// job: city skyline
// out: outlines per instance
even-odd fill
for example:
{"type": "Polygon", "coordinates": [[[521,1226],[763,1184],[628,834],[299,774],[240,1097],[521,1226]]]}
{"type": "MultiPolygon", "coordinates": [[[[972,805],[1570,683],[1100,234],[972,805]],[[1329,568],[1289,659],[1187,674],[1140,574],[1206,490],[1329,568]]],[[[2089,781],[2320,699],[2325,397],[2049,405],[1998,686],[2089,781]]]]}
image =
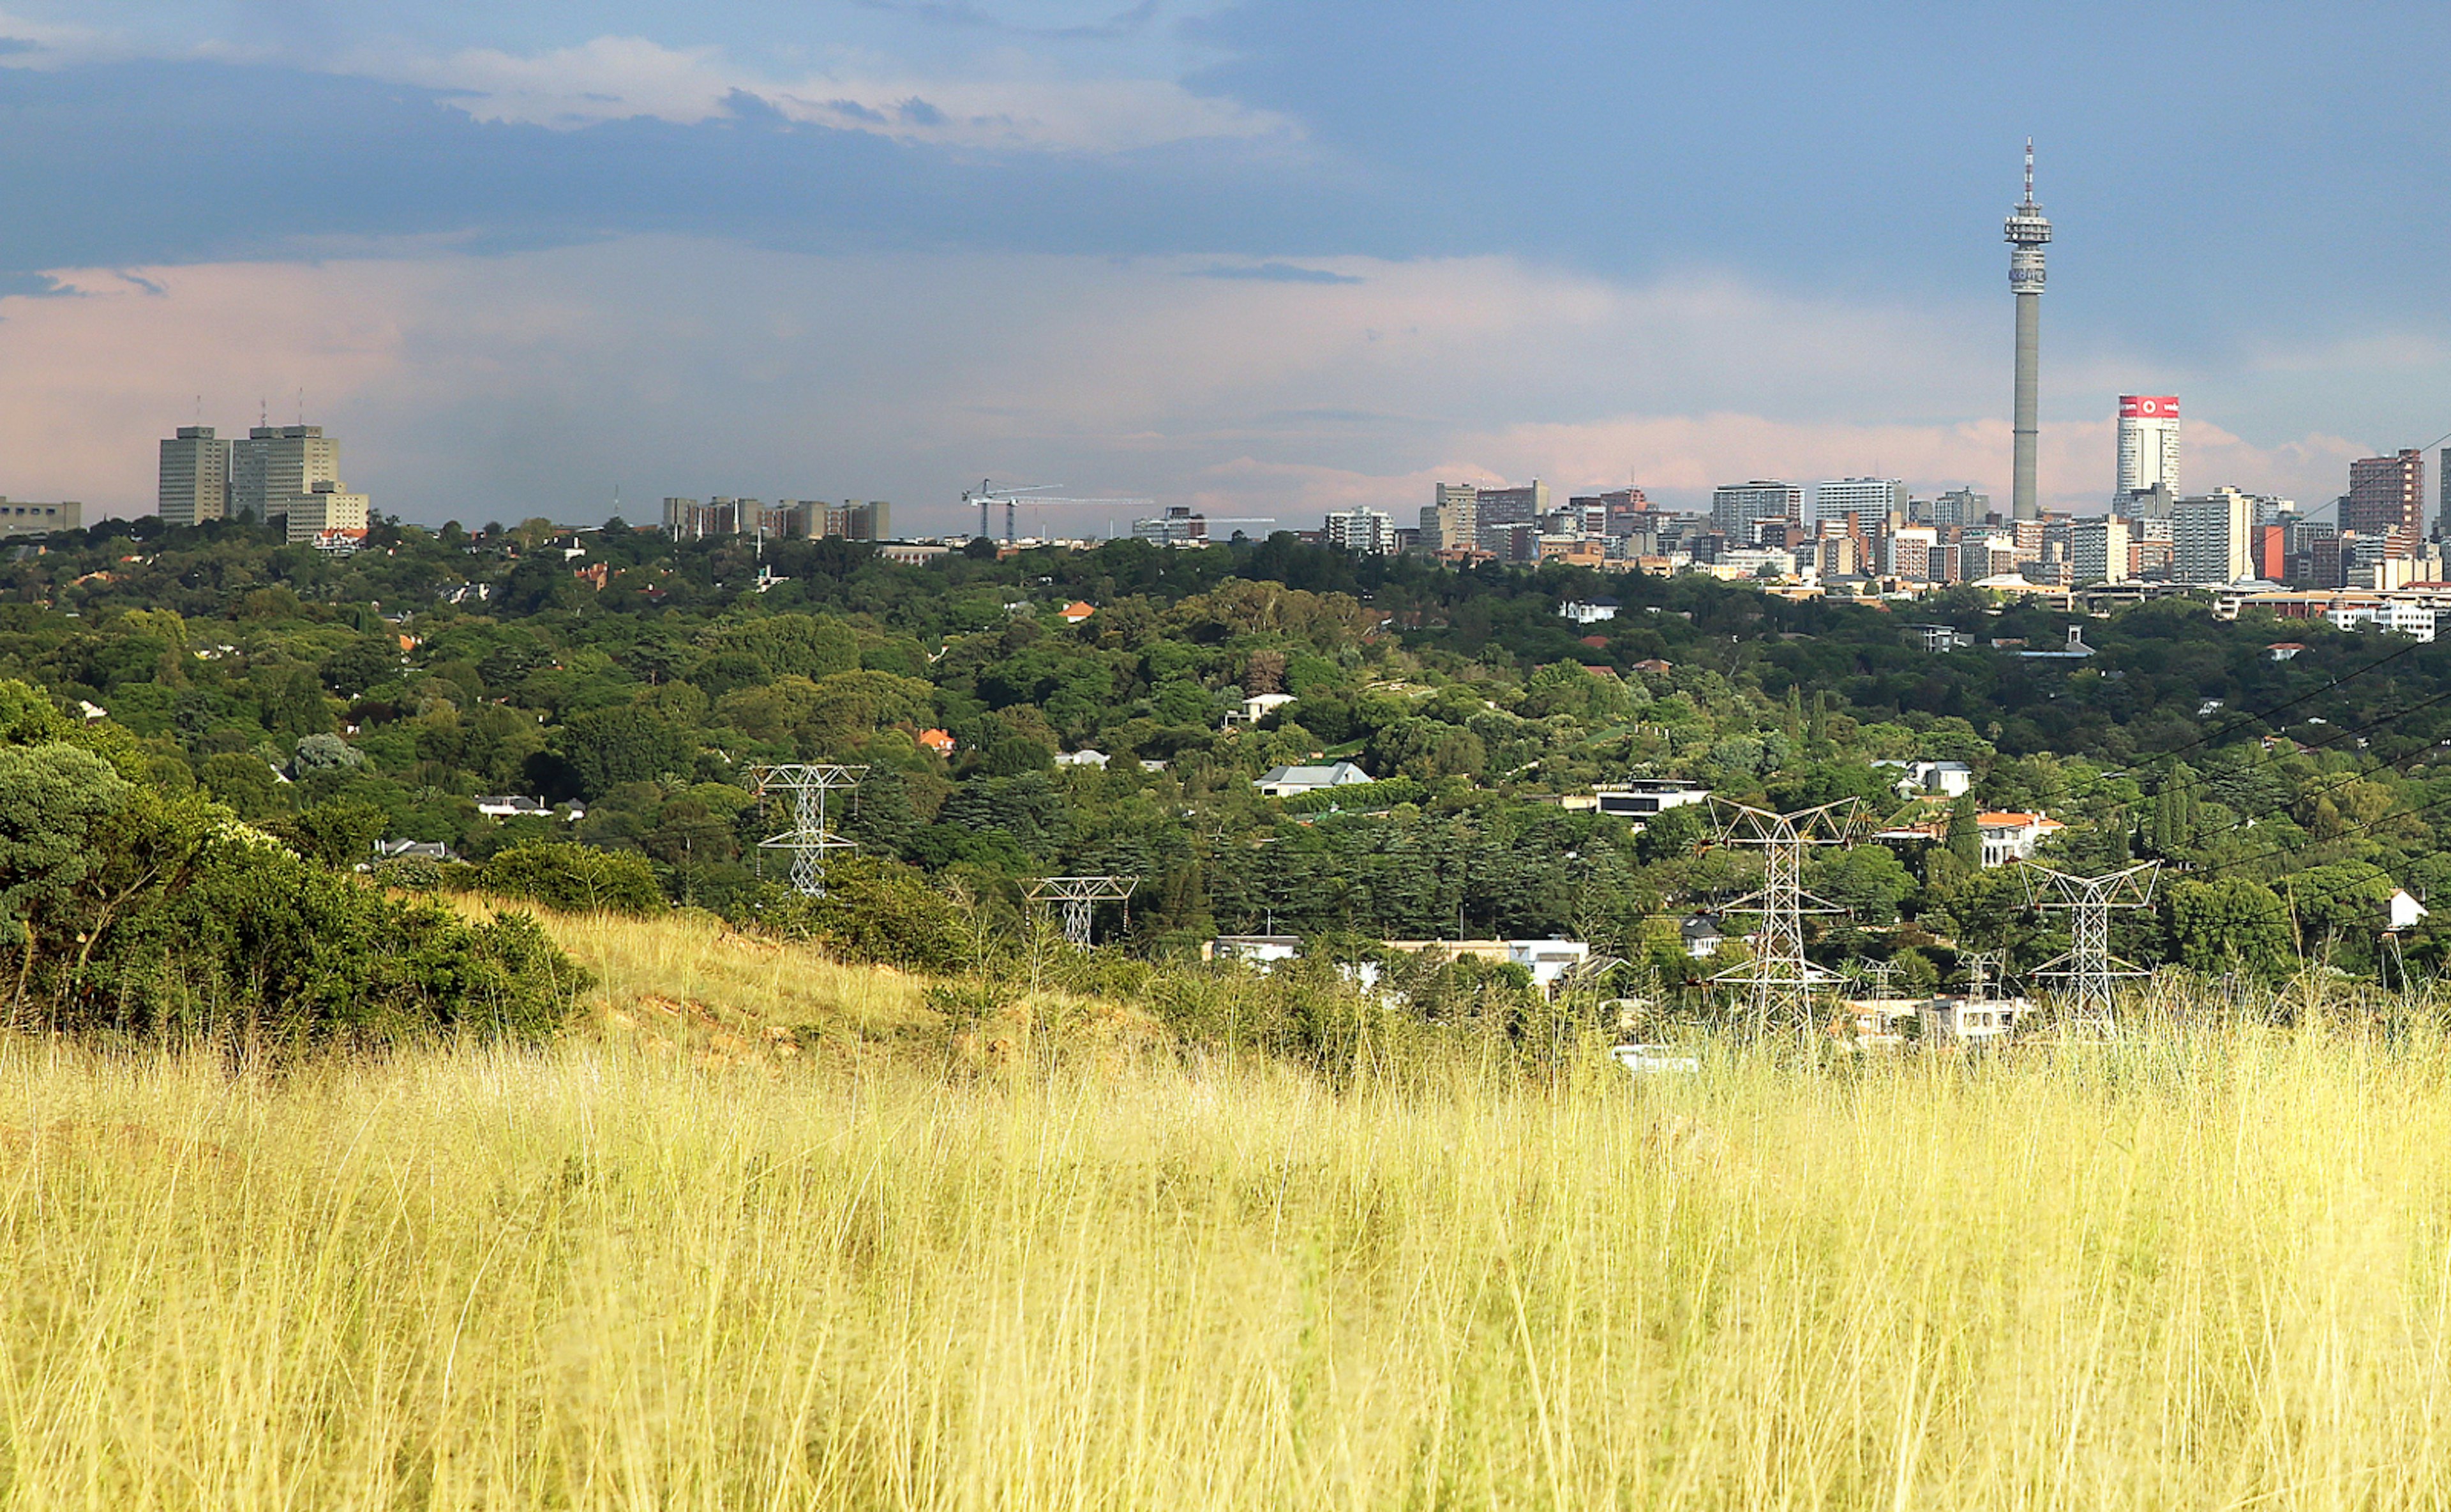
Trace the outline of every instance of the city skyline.
{"type": "MultiPolygon", "coordinates": [[[[1870,9],[1842,27],[1800,7],[1440,12],[1430,24],[1367,5],[1327,18],[1269,5],[892,7],[536,8],[501,15],[322,5],[275,11],[19,0],[0,15],[0,186],[45,211],[0,227],[0,491],[142,513],[153,441],[191,420],[236,430],[271,403],[352,437],[352,478],[405,519],[498,518],[539,498],[577,520],[673,494],[887,496],[911,532],[960,528],[959,489],[986,475],[1245,515],[1415,510],[1433,481],[1547,479],[1570,492],[1637,484],[1683,508],[1745,477],[1902,477],[1912,488],[2011,495],[2006,292],[1998,288],[1998,197],[2026,136],[2038,140],[2058,236],[2039,416],[2040,507],[2097,511],[2109,490],[2114,395],[2186,393],[2189,479],[2320,501],[2340,493],[2347,463],[2451,430],[2431,198],[2415,196],[2402,236],[2340,237],[2372,182],[2430,176],[2442,108],[2386,91],[2329,108],[2364,50],[2311,18],[2238,30],[2208,6],[2029,23],[1870,9]],[[1772,88],[1843,62],[1896,83],[1944,78],[1971,101],[1933,133],[1925,90],[1866,91],[1844,120],[1824,120],[1772,88]],[[1518,108],[1454,118],[1413,88],[1425,75],[1470,77],[1518,108]],[[2268,102],[2245,136],[2185,110],[2189,91],[2221,86],[2268,102]],[[1706,83],[1733,47],[1767,88],[1741,111],[1706,83]],[[2167,227],[2245,215],[2255,235],[2169,237],[2167,227]],[[1614,125],[1618,79],[1638,87],[1642,130],[1614,125]]],[[[2405,7],[2408,47],[2451,31],[2445,17],[2405,7]]]]}

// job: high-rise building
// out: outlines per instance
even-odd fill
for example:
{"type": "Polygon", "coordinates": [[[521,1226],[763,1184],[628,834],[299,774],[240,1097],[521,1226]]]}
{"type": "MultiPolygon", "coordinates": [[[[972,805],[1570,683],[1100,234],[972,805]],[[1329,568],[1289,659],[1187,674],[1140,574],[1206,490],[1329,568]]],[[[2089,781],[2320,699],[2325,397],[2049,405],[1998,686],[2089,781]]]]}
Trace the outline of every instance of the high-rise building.
{"type": "Polygon", "coordinates": [[[2256,499],[2234,488],[2223,487],[2207,495],[2180,499],[2175,504],[2172,517],[2173,566],[2175,579],[2181,582],[2224,585],[2250,579],[2254,574],[2252,548],[2257,514],[2256,499]]]}
{"type": "Polygon", "coordinates": [[[226,517],[229,503],[231,442],[217,438],[213,426],[186,426],[177,428],[173,438],[160,441],[157,513],[167,525],[188,525],[226,517]]]}
{"type": "Polygon", "coordinates": [[[1713,528],[1727,536],[1732,543],[1740,547],[1753,545],[1757,522],[1774,520],[1803,520],[1803,490],[1797,485],[1778,481],[1757,480],[1741,484],[1726,485],[1714,489],[1711,518],[1713,528]]]}
{"type": "Polygon", "coordinates": [[[2127,520],[2108,515],[2074,520],[2069,527],[2069,556],[2072,586],[2092,583],[2117,584],[2127,580],[2130,573],[2130,543],[2127,520]]]}
{"type": "Polygon", "coordinates": [[[1652,514],[1652,507],[1641,488],[1629,487],[1593,495],[1572,497],[1569,504],[1585,510],[1588,535],[1624,536],[1636,533],[1652,514]],[[1596,511],[1598,523],[1590,525],[1590,518],[1596,511]]]}
{"type": "Polygon", "coordinates": [[[2422,452],[2411,447],[2389,457],[2372,457],[2351,462],[2350,488],[2340,506],[2339,524],[2344,533],[2389,538],[2393,556],[2413,556],[2422,535],[2424,496],[2424,465],[2422,452]]]}
{"type": "Polygon", "coordinates": [[[840,504],[824,506],[822,535],[864,541],[878,541],[892,539],[889,501],[873,501],[863,502],[847,500],[840,504]]]}
{"type": "Polygon", "coordinates": [[[321,426],[251,427],[247,438],[233,443],[229,472],[230,481],[228,515],[266,522],[280,512],[275,503],[312,492],[318,482],[338,482],[338,439],[325,437],[321,426]]]}
{"type": "Polygon", "coordinates": [[[1392,555],[1396,549],[1396,534],[1393,519],[1386,512],[1366,508],[1325,514],[1324,534],[1326,543],[1358,555],[1392,555]]]}
{"type": "Polygon", "coordinates": [[[1429,551],[1474,548],[1477,544],[1479,521],[1478,502],[1479,489],[1473,484],[1435,484],[1434,503],[1422,509],[1420,526],[1422,547],[1429,551]]]}
{"type": "Polygon", "coordinates": [[[2179,489],[2180,413],[2178,397],[2122,395],[2118,401],[2116,494],[2121,499],[2160,486],[2175,497],[2179,489]]]}
{"type": "Polygon", "coordinates": [[[2012,428],[2013,436],[2012,497],[2014,520],[2023,520],[2040,518],[2037,489],[2039,302],[2046,285],[2045,246],[2051,239],[2051,226],[2033,199],[2033,151],[2030,137],[2026,146],[2024,200],[2010,211],[2003,234],[2011,247],[2010,281],[2015,300],[2015,364],[2012,428]]]}
{"type": "Polygon", "coordinates": [[[1545,483],[1537,479],[1525,486],[1495,489],[1483,488],[1476,490],[1475,543],[1481,549],[1497,552],[1501,558],[1509,557],[1508,543],[1516,538],[1511,526],[1535,525],[1551,508],[1549,490],[1545,483]]]}
{"type": "Polygon", "coordinates": [[[2439,540],[2451,540],[2451,445],[2445,445],[2440,453],[2440,474],[2437,521],[2434,538],[2439,540]]]}
{"type": "Polygon", "coordinates": [[[1909,494],[1903,481],[1865,477],[1824,481],[1814,484],[1814,520],[1819,521],[1844,517],[1853,518],[1861,523],[1868,535],[1887,530],[1892,516],[1904,517],[1909,494]]]}

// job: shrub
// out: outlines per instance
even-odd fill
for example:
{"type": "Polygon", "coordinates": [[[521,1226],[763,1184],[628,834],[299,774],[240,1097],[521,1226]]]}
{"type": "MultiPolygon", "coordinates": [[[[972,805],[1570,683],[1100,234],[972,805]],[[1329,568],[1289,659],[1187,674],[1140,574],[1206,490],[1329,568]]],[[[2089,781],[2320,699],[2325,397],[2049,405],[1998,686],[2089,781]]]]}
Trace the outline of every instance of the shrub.
{"type": "Polygon", "coordinates": [[[913,971],[945,972],[963,966],[967,940],[964,913],[956,902],[917,870],[868,856],[830,864],[824,898],[794,895],[766,912],[766,927],[788,937],[814,941],[846,960],[883,963],[913,971]]]}
{"type": "Polygon", "coordinates": [[[487,860],[480,872],[480,887],[500,896],[528,900],[563,912],[603,912],[641,915],[661,912],[666,903],[652,868],[642,855],[566,843],[541,843],[512,846],[487,860]]]}

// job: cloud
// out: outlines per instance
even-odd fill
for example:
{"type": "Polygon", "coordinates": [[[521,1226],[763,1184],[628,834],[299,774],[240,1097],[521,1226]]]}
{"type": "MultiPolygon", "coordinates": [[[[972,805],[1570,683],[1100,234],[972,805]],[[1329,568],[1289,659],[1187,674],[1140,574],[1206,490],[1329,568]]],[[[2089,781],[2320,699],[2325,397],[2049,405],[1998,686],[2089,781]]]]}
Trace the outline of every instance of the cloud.
{"type": "Polygon", "coordinates": [[[1358,284],[1364,281],[1358,275],[1280,262],[1266,262],[1254,265],[1226,265],[1186,270],[1186,276],[1203,278],[1286,283],[1330,284],[1358,284]]]}
{"type": "Polygon", "coordinates": [[[1192,92],[1165,77],[1065,77],[1042,62],[1006,55],[997,74],[931,74],[872,59],[859,66],[785,74],[745,66],[716,46],[673,48],[638,36],[598,36],[581,44],[528,53],[480,48],[423,56],[371,49],[348,58],[340,70],[431,88],[477,121],[574,129],[610,121],[646,118],[685,126],[739,115],[735,102],[752,100],[782,121],[874,133],[896,141],[960,147],[1085,152],[1127,151],[1194,140],[1293,139],[1299,134],[1288,118],[1192,92]]]}
{"type": "MultiPolygon", "coordinates": [[[[603,518],[618,486],[633,519],[664,494],[892,498],[904,529],[959,529],[958,490],[982,476],[1030,477],[1085,496],[1140,496],[1308,525],[1323,508],[1367,504],[1410,517],[1436,481],[1548,481],[1561,492],[1638,483],[1671,503],[1699,504],[1713,484],[1754,477],[1900,476],[1920,491],[1970,483],[2005,501],[2010,449],[1996,312],[1804,299],[1706,275],[1625,285],[1504,259],[1316,260],[1335,281],[1204,277],[1219,259],[959,252],[816,256],[679,238],[637,237],[494,257],[436,248],[324,263],[54,270],[63,298],[0,297],[0,492],[141,512],[150,505],[155,439],[195,416],[232,428],[298,412],[343,437],[344,478],[409,519],[603,518]]],[[[2203,417],[2224,413],[2215,375],[2178,374],[2190,407],[2186,480],[2327,500],[2363,444],[2322,433],[2248,438],[2203,417]]],[[[2045,424],[2042,474],[2049,503],[2097,509],[2111,485],[2112,422],[2062,416],[2045,424]]],[[[1104,516],[1055,522],[1096,530],[1104,516]]]]}

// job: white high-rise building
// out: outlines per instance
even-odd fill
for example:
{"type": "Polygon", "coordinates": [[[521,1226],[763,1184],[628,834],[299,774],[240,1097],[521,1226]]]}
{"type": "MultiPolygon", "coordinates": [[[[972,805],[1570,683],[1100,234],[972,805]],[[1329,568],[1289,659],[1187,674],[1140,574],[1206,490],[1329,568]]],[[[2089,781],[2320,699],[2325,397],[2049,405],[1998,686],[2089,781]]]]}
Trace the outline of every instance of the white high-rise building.
{"type": "Polygon", "coordinates": [[[1324,536],[1327,544],[1340,547],[1357,555],[1393,555],[1396,549],[1395,529],[1392,517],[1385,512],[1367,508],[1357,508],[1349,511],[1327,513],[1324,521],[1324,536]]]}
{"type": "Polygon", "coordinates": [[[1887,527],[1892,515],[1904,518],[1910,498],[1904,481],[1866,477],[1825,481],[1814,484],[1814,522],[1852,516],[1861,523],[1866,535],[1875,535],[1887,527]]]}
{"type": "Polygon", "coordinates": [[[229,516],[266,521],[283,512],[288,500],[313,492],[317,483],[338,483],[338,439],[324,437],[322,426],[295,425],[284,427],[259,426],[251,429],[247,438],[233,444],[230,467],[229,516]]]}
{"type": "Polygon", "coordinates": [[[2226,585],[2253,577],[2251,545],[2257,512],[2257,500],[2234,488],[2226,486],[2205,496],[2181,499],[2175,504],[2172,517],[2173,570],[2177,580],[2189,583],[2226,585]]]}
{"type": "Polygon", "coordinates": [[[2118,445],[2116,493],[2123,498],[2161,487],[2175,497],[2179,493],[2180,434],[2179,397],[2122,395],[2118,402],[2118,445]]]}
{"type": "Polygon", "coordinates": [[[1803,490],[1797,485],[1778,481],[1757,480],[1744,483],[1715,488],[1711,515],[1713,528],[1726,535],[1738,547],[1754,544],[1755,525],[1757,521],[1785,519],[1803,522],[1803,490]]]}

